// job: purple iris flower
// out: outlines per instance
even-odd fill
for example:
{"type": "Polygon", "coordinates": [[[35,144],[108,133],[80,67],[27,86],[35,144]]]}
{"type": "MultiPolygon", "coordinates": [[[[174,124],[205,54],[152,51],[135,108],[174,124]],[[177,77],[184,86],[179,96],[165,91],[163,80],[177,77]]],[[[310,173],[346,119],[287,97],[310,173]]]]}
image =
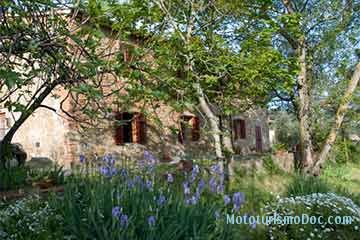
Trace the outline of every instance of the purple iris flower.
{"type": "Polygon", "coordinates": [[[225,206],[229,204],[230,202],[231,204],[231,199],[228,195],[224,195],[224,202],[225,206]]]}
{"type": "Polygon", "coordinates": [[[135,183],[140,184],[142,183],[142,179],[141,176],[136,175],[134,181],[135,183]]]}
{"type": "Polygon", "coordinates": [[[110,170],[111,176],[115,176],[117,173],[117,169],[113,167],[111,167],[110,170]]]}
{"type": "Polygon", "coordinates": [[[186,198],[185,200],[185,204],[188,205],[196,205],[198,203],[199,199],[196,195],[193,196],[189,198],[186,198]]]}
{"type": "Polygon", "coordinates": [[[215,164],[211,166],[211,170],[215,173],[217,174],[221,174],[221,168],[220,164],[215,164]]]}
{"type": "Polygon", "coordinates": [[[216,186],[216,181],[215,177],[211,177],[210,181],[209,179],[209,184],[211,192],[216,192],[217,184],[216,186]]]}
{"type": "Polygon", "coordinates": [[[244,202],[245,201],[245,197],[244,193],[240,192],[236,192],[235,194],[234,192],[233,199],[234,209],[235,211],[239,211],[239,210],[241,206],[244,202]]]}
{"type": "Polygon", "coordinates": [[[81,154],[80,153],[79,159],[80,163],[84,163],[86,160],[86,159],[85,155],[81,154]]]}
{"type": "Polygon", "coordinates": [[[126,214],[122,214],[120,217],[120,223],[121,227],[127,227],[128,223],[128,216],[126,214]]]}
{"type": "Polygon", "coordinates": [[[117,174],[117,169],[113,167],[103,166],[101,166],[100,169],[100,173],[104,176],[110,178],[113,176],[117,174]]]}
{"type": "Polygon", "coordinates": [[[151,190],[153,186],[153,182],[151,180],[147,180],[146,183],[146,188],[150,190],[150,188],[151,190]]]}
{"type": "Polygon", "coordinates": [[[174,182],[174,178],[173,178],[172,174],[168,173],[167,176],[167,180],[169,183],[173,183],[174,182]]]}
{"type": "Polygon", "coordinates": [[[157,201],[158,205],[163,206],[166,202],[166,197],[165,196],[161,194],[158,198],[158,199],[157,201]]]}
{"type": "Polygon", "coordinates": [[[117,206],[116,206],[112,208],[112,216],[117,217],[115,218],[119,218],[121,215],[122,211],[121,207],[117,206]]]}
{"type": "Polygon", "coordinates": [[[224,185],[223,184],[219,184],[217,187],[217,193],[223,193],[224,191],[224,185]]]}
{"type": "Polygon", "coordinates": [[[107,154],[103,157],[103,161],[107,164],[111,166],[113,166],[115,164],[115,160],[111,154],[107,154]]]}
{"type": "Polygon", "coordinates": [[[126,177],[127,176],[127,172],[126,169],[122,168],[120,171],[120,173],[122,177],[126,177]]]}
{"type": "Polygon", "coordinates": [[[100,173],[105,176],[108,177],[109,177],[110,173],[110,169],[109,168],[105,166],[101,166],[100,169],[100,173]]]}
{"type": "Polygon", "coordinates": [[[200,181],[198,183],[197,191],[202,192],[202,191],[204,188],[206,184],[204,180],[202,179],[200,179],[200,181]]]}
{"type": "Polygon", "coordinates": [[[156,159],[149,151],[145,150],[144,153],[144,158],[147,162],[151,164],[155,164],[156,163],[156,159]]]}
{"type": "Polygon", "coordinates": [[[183,184],[184,192],[185,196],[186,195],[190,194],[190,190],[189,183],[185,181],[183,184]]]}
{"type": "Polygon", "coordinates": [[[154,227],[156,223],[156,220],[155,216],[150,216],[148,219],[148,224],[150,227],[154,227]]]}
{"type": "Polygon", "coordinates": [[[127,182],[128,189],[129,188],[131,189],[134,188],[135,185],[134,180],[133,182],[130,178],[127,182]]]}

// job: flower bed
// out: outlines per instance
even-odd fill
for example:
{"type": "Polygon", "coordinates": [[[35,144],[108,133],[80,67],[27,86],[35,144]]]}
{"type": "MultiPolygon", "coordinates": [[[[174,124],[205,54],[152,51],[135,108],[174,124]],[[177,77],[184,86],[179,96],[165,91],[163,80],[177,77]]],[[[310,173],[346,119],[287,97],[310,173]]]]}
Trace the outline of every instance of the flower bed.
{"type": "Polygon", "coordinates": [[[360,233],[360,208],[348,198],[339,196],[333,193],[316,193],[308,195],[284,198],[279,198],[277,202],[266,206],[266,209],[268,216],[272,216],[276,215],[282,218],[285,216],[301,216],[305,215],[309,216],[313,216],[313,219],[321,217],[321,223],[318,221],[312,223],[302,224],[273,224],[269,225],[268,232],[270,239],[323,239],[359,239],[360,233]],[[338,217],[339,222],[335,224],[335,218],[338,217]],[[351,220],[347,218],[351,216],[351,220]]]}

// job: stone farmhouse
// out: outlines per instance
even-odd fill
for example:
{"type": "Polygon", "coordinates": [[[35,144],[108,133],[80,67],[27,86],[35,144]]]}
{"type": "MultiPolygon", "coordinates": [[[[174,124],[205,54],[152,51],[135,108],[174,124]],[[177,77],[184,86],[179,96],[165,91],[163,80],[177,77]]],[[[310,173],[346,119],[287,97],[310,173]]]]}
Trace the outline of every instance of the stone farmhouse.
{"type": "MultiPolygon", "coordinates": [[[[151,105],[141,106],[152,114],[145,115],[136,104],[130,107],[111,106],[113,111],[108,120],[98,127],[81,130],[78,123],[67,117],[62,111],[63,106],[69,112],[77,113],[70,99],[65,100],[67,92],[59,87],[56,91],[57,98],[50,96],[44,101],[43,105],[49,106],[53,111],[46,108],[39,108],[21,127],[14,136],[13,143],[19,143],[27,153],[27,161],[36,158],[46,158],[56,162],[61,165],[70,166],[78,161],[80,153],[92,157],[101,156],[106,153],[111,153],[129,159],[141,157],[145,149],[149,150],[161,161],[168,162],[183,159],[188,157],[205,158],[212,158],[213,152],[212,141],[207,129],[207,121],[200,115],[193,111],[178,112],[164,103],[160,104],[155,108],[151,105]]],[[[232,117],[228,127],[231,131],[234,148],[237,154],[243,155],[268,151],[270,146],[267,110],[255,108],[244,112],[240,112],[232,117]]],[[[0,106],[0,141],[19,116],[17,112],[9,112],[4,106],[0,106]]],[[[111,52],[113,47],[119,49],[122,44],[114,44],[110,45],[104,44],[111,52]]],[[[116,81],[125,81],[109,75],[107,82],[116,81]]],[[[124,60],[129,58],[128,53],[124,48],[124,60]]]]}

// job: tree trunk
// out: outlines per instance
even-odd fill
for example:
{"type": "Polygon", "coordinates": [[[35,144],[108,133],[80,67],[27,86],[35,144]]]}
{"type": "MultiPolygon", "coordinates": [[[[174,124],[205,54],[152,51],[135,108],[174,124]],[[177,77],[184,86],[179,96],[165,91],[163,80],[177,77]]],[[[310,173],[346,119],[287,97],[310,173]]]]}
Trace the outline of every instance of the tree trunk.
{"type": "Polygon", "coordinates": [[[298,114],[300,129],[300,142],[301,160],[301,164],[300,166],[303,171],[308,171],[308,168],[312,166],[313,162],[312,151],[312,144],[310,130],[310,85],[307,76],[307,72],[306,55],[307,51],[306,44],[303,39],[300,44],[298,49],[299,53],[299,57],[300,71],[298,78],[299,94],[299,110],[298,114]]]}
{"type": "Polygon", "coordinates": [[[224,158],[224,156],[222,148],[221,137],[220,122],[218,117],[214,114],[209,105],[206,101],[205,98],[203,91],[200,85],[201,84],[196,84],[195,87],[197,91],[199,103],[200,103],[200,108],[201,110],[209,120],[211,131],[214,141],[215,153],[217,158],[222,159],[224,158]]]}
{"type": "Polygon", "coordinates": [[[226,166],[227,172],[230,178],[234,173],[231,164],[232,159],[234,152],[233,144],[232,140],[231,123],[231,118],[225,118],[224,120],[223,118],[222,124],[220,129],[222,134],[221,137],[224,155],[225,156],[226,166]]]}
{"type": "Polygon", "coordinates": [[[339,130],[341,126],[346,113],[348,110],[351,97],[357,86],[359,82],[360,76],[360,63],[358,63],[355,70],[349,83],[346,91],[343,97],[337,110],[335,118],[335,122],[332,127],[327,137],[318,157],[317,160],[312,169],[312,173],[315,175],[319,175],[323,164],[326,160],[331,149],[336,139],[339,130]]]}
{"type": "Polygon", "coordinates": [[[13,157],[12,154],[10,145],[12,140],[14,136],[17,131],[33,112],[39,107],[46,97],[50,94],[57,84],[57,81],[53,81],[50,85],[46,86],[42,93],[36,98],[26,111],[24,111],[11,127],[2,140],[0,144],[0,154],[1,166],[2,168],[6,168],[6,164],[8,160],[9,160],[13,157]]]}
{"type": "MultiPolygon", "coordinates": [[[[221,160],[226,183],[227,182],[229,182],[229,172],[230,174],[229,165],[229,159],[225,157],[223,149],[224,145],[224,141],[221,126],[221,122],[219,118],[212,110],[206,100],[202,89],[200,85],[198,83],[194,85],[198,95],[198,99],[200,104],[200,108],[203,113],[207,118],[209,121],[211,130],[211,134],[213,138],[216,157],[220,162],[221,160]]],[[[229,150],[227,145],[226,145],[225,149],[229,150]]],[[[227,141],[226,139],[225,142],[227,141]]]]}

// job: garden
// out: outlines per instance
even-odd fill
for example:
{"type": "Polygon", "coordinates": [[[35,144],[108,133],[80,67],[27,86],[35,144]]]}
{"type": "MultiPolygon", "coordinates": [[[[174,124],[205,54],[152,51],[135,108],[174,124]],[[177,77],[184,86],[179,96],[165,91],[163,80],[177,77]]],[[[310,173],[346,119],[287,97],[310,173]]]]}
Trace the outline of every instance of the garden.
{"type": "MultiPolygon", "coordinates": [[[[12,178],[13,186],[23,178],[33,176],[33,180],[41,179],[46,183],[51,179],[54,184],[45,194],[28,190],[22,197],[16,196],[3,197],[0,207],[0,232],[2,239],[308,239],[358,239],[360,222],[360,197],[359,188],[353,192],[348,192],[342,187],[329,184],[330,176],[323,179],[288,174],[283,172],[276,173],[268,167],[261,173],[241,174],[228,185],[224,180],[221,164],[201,161],[195,164],[190,171],[179,171],[169,165],[156,164],[157,160],[150,152],[144,152],[143,160],[132,166],[123,167],[121,159],[115,159],[111,154],[107,154],[96,164],[91,160],[80,154],[77,168],[69,175],[53,167],[48,170],[38,170],[38,178],[34,178],[34,170],[28,171],[26,176],[21,173],[12,178]],[[305,214],[312,216],[352,216],[351,224],[318,223],[312,224],[279,224],[272,222],[265,224],[248,220],[247,224],[231,223],[228,216],[271,216],[275,213],[281,216],[293,216],[305,214]],[[63,186],[60,191],[55,186],[63,186]],[[268,183],[276,179],[276,183],[268,183]]],[[[18,189],[26,187],[18,185],[18,189]]],[[[336,172],[330,168],[329,172],[336,172]]]]}
{"type": "Polygon", "coordinates": [[[250,0],[246,1],[210,0],[1,0],[0,5],[0,240],[176,240],[247,239],[282,240],[360,240],[360,97],[358,85],[360,79],[360,2],[337,0],[250,0]]]}

